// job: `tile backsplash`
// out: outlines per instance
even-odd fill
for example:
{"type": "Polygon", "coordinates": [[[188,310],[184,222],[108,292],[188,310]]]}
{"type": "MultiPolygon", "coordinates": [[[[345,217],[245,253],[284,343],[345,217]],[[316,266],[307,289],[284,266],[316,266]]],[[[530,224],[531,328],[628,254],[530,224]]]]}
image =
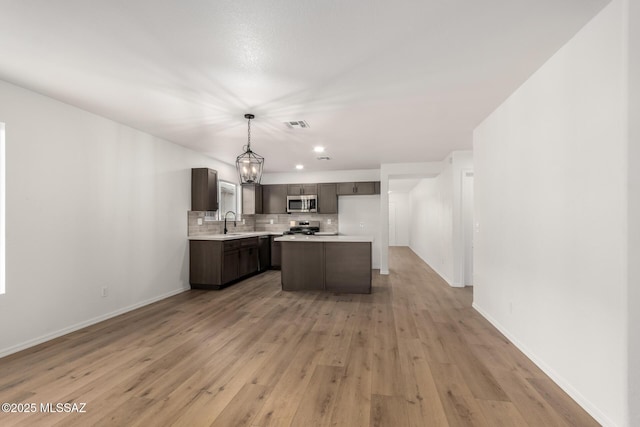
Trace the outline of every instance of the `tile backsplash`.
{"type": "Polygon", "coordinates": [[[290,227],[290,221],[320,221],[320,231],[325,232],[338,232],[338,215],[320,214],[311,214],[263,214],[253,215],[255,218],[255,231],[287,231],[290,227]]]}
{"type": "MultiPolygon", "coordinates": [[[[259,231],[281,232],[290,229],[290,221],[320,221],[320,231],[327,232],[338,232],[338,215],[322,214],[259,214],[255,215],[242,215],[242,219],[236,222],[238,226],[234,227],[231,215],[227,221],[227,227],[230,232],[259,231]],[[241,224],[243,219],[246,224],[241,224]]],[[[204,221],[205,211],[188,211],[188,236],[196,236],[210,234],[219,234],[223,233],[224,224],[223,221],[204,221]],[[202,225],[198,225],[198,219],[202,219],[202,225]]]]}
{"type": "MultiPolygon", "coordinates": [[[[210,234],[222,234],[224,229],[224,221],[204,221],[205,215],[205,211],[188,211],[188,236],[198,236],[210,234]],[[198,219],[202,219],[202,225],[198,225],[198,219]]],[[[250,215],[244,215],[241,220],[236,222],[237,226],[234,226],[233,218],[230,214],[227,220],[227,229],[231,232],[255,231],[255,225],[254,216],[250,215]],[[243,219],[246,224],[241,224],[243,219]]]]}

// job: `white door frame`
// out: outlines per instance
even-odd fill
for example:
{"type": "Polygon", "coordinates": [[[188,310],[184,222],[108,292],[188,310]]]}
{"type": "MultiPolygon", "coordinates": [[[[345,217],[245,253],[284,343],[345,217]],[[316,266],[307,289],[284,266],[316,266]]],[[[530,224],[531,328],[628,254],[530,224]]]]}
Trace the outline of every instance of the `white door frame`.
{"type": "Polygon", "coordinates": [[[460,208],[461,212],[460,218],[463,241],[462,260],[462,284],[465,286],[473,286],[473,245],[474,203],[473,199],[474,181],[474,171],[471,169],[463,169],[461,172],[461,204],[460,208]],[[466,197],[471,191],[471,200],[466,197]]]}

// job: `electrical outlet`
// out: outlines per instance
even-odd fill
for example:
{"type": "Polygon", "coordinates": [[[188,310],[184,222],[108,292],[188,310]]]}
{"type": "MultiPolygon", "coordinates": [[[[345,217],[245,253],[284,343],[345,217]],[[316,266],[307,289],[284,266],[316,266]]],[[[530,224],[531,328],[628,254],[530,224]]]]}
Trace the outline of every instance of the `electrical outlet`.
{"type": "Polygon", "coordinates": [[[330,218],[328,219],[327,220],[327,224],[330,225],[332,224],[332,219],[330,218]]]}
{"type": "Polygon", "coordinates": [[[102,287],[101,292],[101,296],[103,297],[107,297],[108,295],[108,287],[102,287]]]}
{"type": "Polygon", "coordinates": [[[245,225],[245,219],[242,219],[242,224],[245,225]]]}
{"type": "Polygon", "coordinates": [[[197,220],[197,224],[199,225],[203,225],[203,218],[198,218],[197,220]]]}
{"type": "Polygon", "coordinates": [[[272,219],[270,219],[270,224],[273,225],[274,224],[274,220],[272,219]]]}

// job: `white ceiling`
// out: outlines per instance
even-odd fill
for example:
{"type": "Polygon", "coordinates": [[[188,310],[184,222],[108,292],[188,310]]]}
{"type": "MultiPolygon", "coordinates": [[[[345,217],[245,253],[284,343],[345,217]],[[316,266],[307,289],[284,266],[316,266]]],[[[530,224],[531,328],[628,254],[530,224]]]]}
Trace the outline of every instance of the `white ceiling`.
{"type": "Polygon", "coordinates": [[[266,172],[292,171],[295,163],[303,163],[306,170],[364,169],[395,162],[440,161],[452,150],[471,149],[472,129],[605,5],[608,0],[321,0],[106,0],[18,1],[0,0],[0,78],[185,146],[232,164],[248,138],[244,113],[253,112],[257,117],[252,123],[252,149],[266,158],[266,172]],[[305,130],[289,130],[282,122],[305,119],[311,127],[305,130]],[[311,147],[323,144],[332,161],[317,161],[311,147]]]}

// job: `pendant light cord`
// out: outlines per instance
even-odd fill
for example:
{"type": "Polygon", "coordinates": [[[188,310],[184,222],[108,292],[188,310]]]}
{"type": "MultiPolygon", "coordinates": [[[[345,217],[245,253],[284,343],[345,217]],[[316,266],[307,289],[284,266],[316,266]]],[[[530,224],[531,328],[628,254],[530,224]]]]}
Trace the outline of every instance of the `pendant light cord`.
{"type": "Polygon", "coordinates": [[[246,147],[246,151],[251,152],[250,142],[251,138],[251,120],[249,117],[248,122],[248,143],[246,147]]]}

